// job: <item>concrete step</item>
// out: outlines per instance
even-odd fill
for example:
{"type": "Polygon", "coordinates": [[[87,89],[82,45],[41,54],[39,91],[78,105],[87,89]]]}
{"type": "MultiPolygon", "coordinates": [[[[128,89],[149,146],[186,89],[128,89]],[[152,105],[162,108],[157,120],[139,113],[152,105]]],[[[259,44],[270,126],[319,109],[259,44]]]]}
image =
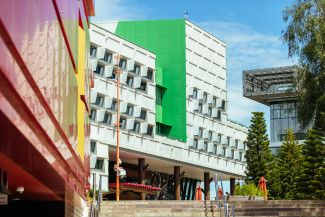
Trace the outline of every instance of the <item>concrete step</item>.
{"type": "Polygon", "coordinates": [[[300,208],[280,207],[262,207],[256,208],[258,207],[242,208],[237,208],[237,206],[235,210],[238,212],[247,211],[247,212],[252,211],[270,211],[275,210],[280,212],[283,211],[293,211],[298,212],[302,211],[307,212],[325,212],[325,207],[321,207],[311,208],[310,207],[304,208],[298,207],[300,208]]]}
{"type": "MultiPolygon", "coordinates": [[[[236,209],[235,211],[235,216],[262,216],[266,215],[269,216],[279,216],[279,212],[275,211],[256,211],[258,210],[252,211],[244,211],[238,212],[236,209]]],[[[231,211],[230,213],[232,214],[231,211]]]]}
{"type": "MultiPolygon", "coordinates": [[[[266,204],[264,205],[260,204],[256,205],[248,204],[235,204],[236,209],[240,209],[242,208],[244,209],[257,208],[261,207],[266,208],[312,208],[325,207],[325,205],[313,204],[279,204],[266,204]]],[[[232,205],[231,203],[230,205],[232,205]]]]}
{"type": "Polygon", "coordinates": [[[270,200],[266,201],[232,201],[229,203],[242,204],[249,204],[253,205],[264,204],[269,204],[267,205],[274,204],[306,204],[314,204],[325,205],[325,201],[317,200],[282,200],[270,200]]]}
{"type": "Polygon", "coordinates": [[[216,216],[220,217],[216,203],[213,201],[149,201],[122,201],[118,202],[112,201],[103,201],[101,204],[101,210],[100,217],[122,217],[126,216],[131,217],[179,217],[187,217],[216,216]]]}
{"type": "Polygon", "coordinates": [[[298,212],[292,211],[294,212],[290,211],[285,211],[287,212],[279,212],[279,216],[282,217],[302,217],[317,216],[317,217],[321,216],[325,216],[325,212],[308,212],[302,211],[298,212]]]}
{"type": "Polygon", "coordinates": [[[145,213],[140,212],[138,213],[100,213],[100,217],[109,216],[141,216],[146,217],[165,216],[173,216],[177,217],[196,216],[208,216],[212,217],[215,216],[219,216],[219,213],[213,213],[195,212],[181,212],[177,213],[173,212],[160,212],[162,213],[157,212],[145,213]]]}

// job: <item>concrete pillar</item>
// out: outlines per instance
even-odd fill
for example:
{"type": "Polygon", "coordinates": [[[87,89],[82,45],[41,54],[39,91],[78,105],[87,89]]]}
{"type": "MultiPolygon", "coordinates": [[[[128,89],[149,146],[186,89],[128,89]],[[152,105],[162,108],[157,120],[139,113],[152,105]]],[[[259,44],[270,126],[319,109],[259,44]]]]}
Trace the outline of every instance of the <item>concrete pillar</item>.
{"type": "MultiPolygon", "coordinates": [[[[144,171],[145,163],[145,159],[143,158],[139,158],[138,161],[138,183],[141,184],[145,184],[145,169],[144,171]]],[[[145,200],[145,193],[140,193],[141,200],[145,200]]]]}
{"type": "Polygon", "coordinates": [[[210,200],[210,173],[208,172],[204,172],[204,186],[205,200],[210,200]]]}
{"type": "Polygon", "coordinates": [[[174,176],[175,192],[175,200],[180,200],[180,178],[181,180],[180,173],[180,166],[174,166],[174,176]]]}
{"type": "Polygon", "coordinates": [[[235,178],[230,178],[230,195],[234,195],[235,189],[235,178]]]}

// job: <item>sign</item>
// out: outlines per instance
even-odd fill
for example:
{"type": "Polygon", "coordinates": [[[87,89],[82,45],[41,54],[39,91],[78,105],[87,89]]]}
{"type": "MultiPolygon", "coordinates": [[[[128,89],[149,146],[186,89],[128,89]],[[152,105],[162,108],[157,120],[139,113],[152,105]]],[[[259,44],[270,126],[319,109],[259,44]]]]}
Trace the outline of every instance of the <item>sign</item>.
{"type": "Polygon", "coordinates": [[[8,203],[8,195],[6,194],[1,194],[0,192],[0,205],[7,205],[8,203]]]}

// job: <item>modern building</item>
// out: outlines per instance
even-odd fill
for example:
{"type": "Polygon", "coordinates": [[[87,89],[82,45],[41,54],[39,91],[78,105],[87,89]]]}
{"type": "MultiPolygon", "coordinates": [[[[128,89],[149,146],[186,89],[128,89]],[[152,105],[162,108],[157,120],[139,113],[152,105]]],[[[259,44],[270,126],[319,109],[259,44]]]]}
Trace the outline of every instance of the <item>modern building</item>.
{"type": "Polygon", "coordinates": [[[90,0],[52,1],[48,0],[40,1],[33,0],[27,1],[13,0],[9,1],[0,1],[0,135],[0,217],[15,216],[86,216],[87,194],[89,187],[89,134],[90,124],[88,111],[90,107],[90,86],[91,72],[88,66],[89,43],[88,18],[94,14],[94,2],[90,0]]]}
{"type": "Polygon", "coordinates": [[[260,69],[250,70],[243,70],[243,96],[264,104],[270,107],[270,132],[271,140],[270,147],[273,154],[277,154],[287,131],[290,127],[293,130],[297,140],[304,140],[306,135],[306,131],[300,127],[297,116],[297,103],[298,98],[297,89],[297,84],[298,70],[297,66],[290,66],[286,67],[280,67],[260,69]]]}
{"type": "Polygon", "coordinates": [[[233,188],[235,179],[243,177],[246,166],[244,156],[245,148],[243,142],[246,138],[247,128],[228,119],[227,115],[227,81],[226,44],[214,36],[187,20],[124,21],[99,23],[91,26],[91,40],[95,83],[92,93],[92,104],[92,111],[91,135],[93,152],[97,154],[96,164],[93,160],[93,171],[103,175],[109,173],[109,183],[115,183],[115,173],[113,169],[115,162],[116,133],[114,122],[116,115],[114,107],[116,99],[116,81],[113,73],[118,64],[123,70],[121,77],[121,125],[122,129],[121,138],[121,155],[122,167],[126,169],[126,181],[130,182],[137,181],[162,188],[162,192],[158,197],[169,199],[193,199],[196,185],[200,180],[205,180],[205,188],[209,193],[209,182],[215,173],[222,175],[225,180],[231,179],[233,188]],[[139,180],[140,174],[144,173],[142,164],[146,166],[145,180],[139,180]],[[116,55],[121,55],[122,59],[119,63],[114,62],[116,55]],[[109,156],[109,168],[105,167],[109,156]]]}
{"type": "MultiPolygon", "coordinates": [[[[99,187],[100,174],[102,177],[102,187],[104,191],[108,191],[109,149],[116,144],[115,130],[117,102],[116,77],[117,66],[121,67],[122,73],[120,76],[121,86],[120,97],[121,127],[122,131],[121,136],[121,143],[123,148],[125,145],[132,146],[136,149],[140,139],[147,143],[154,138],[155,116],[156,116],[155,105],[156,98],[154,73],[155,69],[155,54],[147,50],[121,38],[95,25],[91,24],[91,46],[90,51],[94,73],[94,87],[91,92],[91,150],[92,158],[91,162],[92,174],[96,174],[96,182],[99,187]],[[117,64],[117,58],[120,54],[119,62],[117,64]]],[[[116,160],[113,156],[112,161],[116,160]]],[[[90,179],[93,180],[93,175],[90,179]]]]}

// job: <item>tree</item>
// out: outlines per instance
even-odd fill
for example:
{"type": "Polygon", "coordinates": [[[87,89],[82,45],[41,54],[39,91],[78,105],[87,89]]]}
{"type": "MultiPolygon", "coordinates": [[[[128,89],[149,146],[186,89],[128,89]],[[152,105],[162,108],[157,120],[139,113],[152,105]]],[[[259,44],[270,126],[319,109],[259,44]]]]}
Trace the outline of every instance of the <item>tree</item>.
{"type": "Polygon", "coordinates": [[[324,138],[319,131],[314,129],[310,129],[307,134],[307,139],[304,144],[302,148],[303,160],[300,169],[300,173],[298,179],[297,191],[297,195],[299,199],[325,199],[325,142],[324,138]]]}
{"type": "Polygon", "coordinates": [[[279,167],[279,163],[277,157],[278,156],[273,156],[273,159],[270,165],[270,173],[267,184],[268,195],[276,199],[282,199],[281,196],[281,190],[282,192],[281,185],[281,181],[280,177],[281,171],[279,167]]]}
{"type": "MultiPolygon", "coordinates": [[[[288,45],[289,57],[298,56],[299,62],[302,68],[300,69],[301,79],[299,79],[298,91],[299,93],[300,103],[298,109],[298,117],[299,121],[303,127],[307,127],[325,113],[325,32],[325,0],[297,0],[297,2],[290,7],[286,8],[284,12],[284,21],[288,23],[288,25],[283,35],[284,40],[288,45]]],[[[325,124],[324,121],[320,128],[323,133],[325,132],[325,124]]]]}
{"type": "Polygon", "coordinates": [[[301,163],[302,158],[301,149],[300,145],[295,141],[294,133],[292,129],[288,129],[288,130],[281,147],[277,157],[277,168],[275,169],[279,171],[280,186],[281,190],[278,196],[282,199],[296,199],[296,189],[299,172],[299,168],[301,163]]]}
{"type": "Polygon", "coordinates": [[[257,186],[261,176],[264,176],[267,181],[269,177],[270,171],[270,164],[272,161],[272,156],[271,152],[269,148],[269,142],[268,137],[266,133],[266,125],[263,112],[252,112],[253,116],[251,119],[251,123],[247,137],[246,141],[244,142],[248,149],[245,154],[246,162],[247,160],[246,176],[245,181],[248,183],[253,183],[257,186]]]}

